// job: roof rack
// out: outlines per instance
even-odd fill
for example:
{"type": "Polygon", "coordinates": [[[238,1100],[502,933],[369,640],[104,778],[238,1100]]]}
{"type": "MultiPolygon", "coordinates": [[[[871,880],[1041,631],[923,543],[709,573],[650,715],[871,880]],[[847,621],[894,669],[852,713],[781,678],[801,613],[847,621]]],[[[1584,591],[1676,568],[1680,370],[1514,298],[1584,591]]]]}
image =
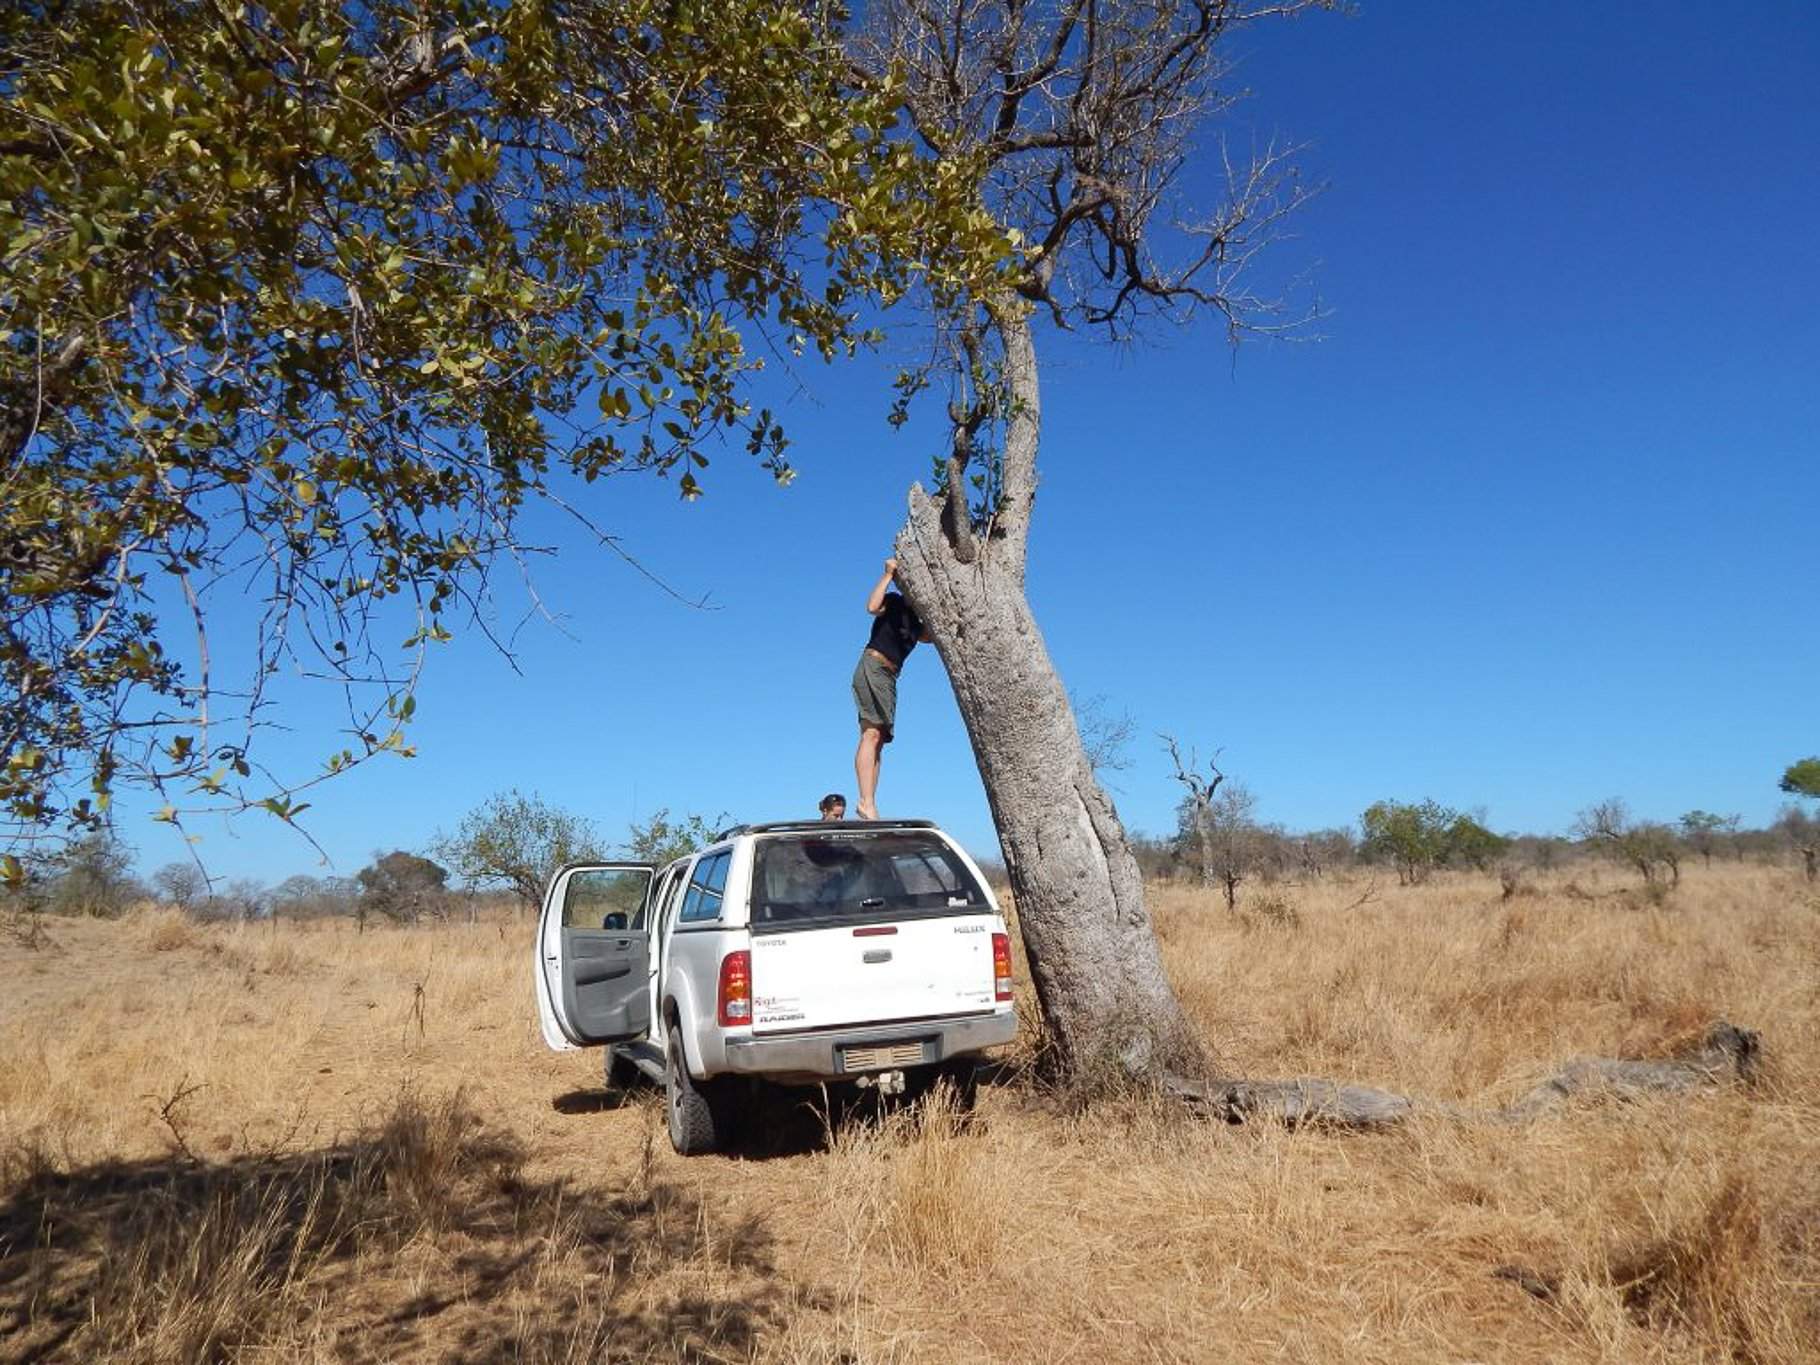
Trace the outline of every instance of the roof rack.
{"type": "Polygon", "coordinates": [[[802,820],[735,825],[715,835],[715,843],[743,834],[762,834],[792,832],[819,832],[878,831],[894,829],[936,829],[935,821],[927,819],[875,820],[802,820]]]}

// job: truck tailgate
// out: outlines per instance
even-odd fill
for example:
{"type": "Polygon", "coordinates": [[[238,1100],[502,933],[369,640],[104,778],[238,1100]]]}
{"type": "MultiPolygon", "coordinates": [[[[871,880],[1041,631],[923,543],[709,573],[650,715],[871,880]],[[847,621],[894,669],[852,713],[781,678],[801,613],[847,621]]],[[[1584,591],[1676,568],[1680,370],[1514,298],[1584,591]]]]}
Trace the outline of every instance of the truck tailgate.
{"type": "Polygon", "coordinates": [[[751,944],[754,1034],[834,1027],[988,1011],[994,1008],[993,915],[977,914],[774,932],[753,931],[751,944]]]}

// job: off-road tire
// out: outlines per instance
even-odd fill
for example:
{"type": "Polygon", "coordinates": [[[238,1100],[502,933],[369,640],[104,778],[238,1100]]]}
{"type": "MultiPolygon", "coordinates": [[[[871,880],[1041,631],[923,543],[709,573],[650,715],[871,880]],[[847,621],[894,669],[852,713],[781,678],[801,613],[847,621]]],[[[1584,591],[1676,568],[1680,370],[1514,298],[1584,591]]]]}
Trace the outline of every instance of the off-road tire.
{"type": "Polygon", "coordinates": [[[684,1156],[712,1153],[726,1141],[724,1106],[716,1104],[712,1083],[698,1083],[689,1074],[679,1026],[673,1022],[667,1027],[665,1075],[666,1108],[669,1134],[674,1150],[684,1156]]]}

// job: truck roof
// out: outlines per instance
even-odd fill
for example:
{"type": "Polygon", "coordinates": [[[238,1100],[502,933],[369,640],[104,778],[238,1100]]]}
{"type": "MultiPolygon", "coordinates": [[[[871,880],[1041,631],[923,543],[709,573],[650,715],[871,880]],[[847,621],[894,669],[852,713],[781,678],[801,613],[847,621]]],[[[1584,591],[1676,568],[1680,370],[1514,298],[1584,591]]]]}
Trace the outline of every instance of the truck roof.
{"type": "Polygon", "coordinates": [[[813,819],[736,825],[720,832],[716,837],[716,842],[744,834],[764,834],[786,832],[804,832],[879,831],[897,829],[934,829],[935,821],[925,819],[858,820],[827,821],[813,819]]]}

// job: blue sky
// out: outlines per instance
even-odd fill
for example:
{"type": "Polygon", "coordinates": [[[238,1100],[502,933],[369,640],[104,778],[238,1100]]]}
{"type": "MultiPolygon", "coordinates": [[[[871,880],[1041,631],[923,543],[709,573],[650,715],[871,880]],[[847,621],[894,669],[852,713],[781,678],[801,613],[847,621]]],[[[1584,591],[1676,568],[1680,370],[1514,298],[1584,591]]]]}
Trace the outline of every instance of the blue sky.
{"type": "MultiPolygon", "coordinates": [[[[1160,331],[1116,352],[1080,337],[1044,336],[1044,438],[1028,592],[1064,681],[1135,720],[1132,766],[1112,779],[1128,827],[1169,830],[1177,797],[1157,731],[1196,746],[1257,793],[1260,816],[1298,829],[1349,823],[1383,796],[1484,808],[1494,829],[1563,831],[1581,806],[1619,794],[1640,814],[1667,819],[1696,807],[1769,820],[1782,766],[1820,748],[1815,519],[1820,506],[1820,8],[1805,3],[1612,5],[1363,1],[1351,17],[1319,15],[1245,34],[1241,79],[1257,93],[1225,126],[1237,145],[1275,133],[1306,142],[1304,172],[1327,186],[1268,269],[1311,271],[1328,314],[1316,342],[1228,348],[1218,327],[1160,331]]],[[[712,609],[688,609],[548,518],[534,527],[566,542],[536,583],[562,627],[531,623],[518,635],[518,674],[474,637],[434,656],[412,730],[420,758],[372,765],[319,790],[307,823],[334,860],[325,870],[296,836],[265,816],[192,823],[211,872],[276,881],[297,871],[354,873],[376,849],[418,848],[491,793],[515,786],[589,817],[611,838],[658,806],[754,820],[808,816],[823,790],[853,791],[850,672],[868,623],[862,603],[939,433],[926,421],[896,435],[884,423],[891,367],[908,343],[872,362],[799,372],[807,392],[781,395],[800,478],[785,491],[729,453],[693,505],[659,482],[596,484],[592,513],[655,573],[712,609]]],[[[984,794],[938,656],[924,648],[909,660],[880,794],[885,814],[934,816],[982,854],[997,854],[984,794]]],[[[266,760],[309,767],[332,747],[330,700],[293,687],[292,733],[262,739],[266,760]]],[[[147,869],[181,855],[181,844],[125,801],[121,829],[147,869]]]]}

